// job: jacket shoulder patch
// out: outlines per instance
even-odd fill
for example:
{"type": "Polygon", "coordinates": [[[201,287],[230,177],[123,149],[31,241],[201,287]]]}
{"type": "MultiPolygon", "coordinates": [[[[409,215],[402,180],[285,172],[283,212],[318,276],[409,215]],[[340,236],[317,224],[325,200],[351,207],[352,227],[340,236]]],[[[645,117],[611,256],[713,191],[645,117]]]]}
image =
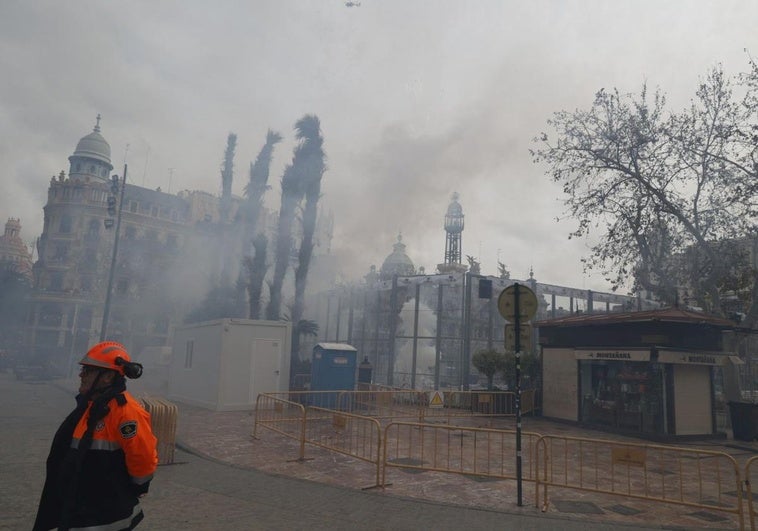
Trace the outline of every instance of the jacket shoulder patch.
{"type": "Polygon", "coordinates": [[[134,437],[137,433],[137,421],[131,420],[122,423],[119,427],[119,430],[121,434],[122,438],[127,439],[134,437]]]}

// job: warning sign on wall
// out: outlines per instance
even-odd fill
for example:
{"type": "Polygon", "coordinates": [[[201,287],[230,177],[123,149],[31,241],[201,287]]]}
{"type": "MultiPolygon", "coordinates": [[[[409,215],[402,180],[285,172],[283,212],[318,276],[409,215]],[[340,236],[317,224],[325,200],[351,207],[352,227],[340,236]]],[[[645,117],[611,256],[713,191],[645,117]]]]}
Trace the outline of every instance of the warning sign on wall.
{"type": "Polygon", "coordinates": [[[440,391],[432,391],[429,396],[430,396],[429,401],[429,408],[440,408],[444,407],[444,394],[440,391]]]}

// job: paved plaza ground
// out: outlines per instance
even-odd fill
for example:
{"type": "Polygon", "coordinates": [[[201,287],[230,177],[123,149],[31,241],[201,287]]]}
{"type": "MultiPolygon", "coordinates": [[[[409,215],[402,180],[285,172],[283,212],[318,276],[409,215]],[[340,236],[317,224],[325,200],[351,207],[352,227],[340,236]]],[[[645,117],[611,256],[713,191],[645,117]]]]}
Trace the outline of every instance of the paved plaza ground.
{"type": "MultiPolygon", "coordinates": [[[[630,529],[737,529],[736,519],[728,514],[687,507],[572,490],[551,491],[551,505],[545,514],[534,506],[534,484],[525,481],[522,507],[516,504],[516,481],[494,480],[434,472],[415,473],[389,468],[386,489],[374,488],[375,469],[367,463],[308,445],[305,460],[299,461],[296,443],[266,430],[256,440],[251,437],[254,419],[251,412],[214,412],[178,403],[178,450],[173,464],[161,466],[144,504],[147,518],[140,528],[160,530],[187,529],[309,529],[392,530],[565,529],[569,530],[630,529]]],[[[74,381],[18,381],[5,372],[0,376],[1,421],[0,448],[0,529],[30,529],[44,478],[44,462],[54,430],[73,406],[74,381]]],[[[641,442],[526,416],[523,429],[535,432],[641,442]]],[[[757,444],[726,440],[693,442],[686,445],[731,453],[741,464],[758,452],[757,444]]],[[[512,419],[501,419],[489,425],[512,429],[512,419]]]]}

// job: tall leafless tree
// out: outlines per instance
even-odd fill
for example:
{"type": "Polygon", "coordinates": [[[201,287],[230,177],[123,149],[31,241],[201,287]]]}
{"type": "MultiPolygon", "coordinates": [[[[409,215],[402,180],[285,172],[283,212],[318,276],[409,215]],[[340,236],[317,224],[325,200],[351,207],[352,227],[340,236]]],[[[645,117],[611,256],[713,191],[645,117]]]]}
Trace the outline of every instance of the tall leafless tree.
{"type": "MultiPolygon", "coordinates": [[[[645,86],[638,95],[600,90],[589,110],[561,111],[548,122],[555,136],[544,133],[534,141],[540,146],[532,152],[534,161],[547,166],[548,175],[563,186],[569,214],[579,222],[571,237],[580,237],[597,230],[601,236],[584,265],[602,270],[615,288],[632,278],[638,287],[652,291],[668,303],[674,303],[678,288],[684,285],[693,290],[692,297],[704,309],[721,314],[725,313],[718,294],[734,263],[733,242],[756,237],[756,167],[756,69],[754,64],[751,73],[735,78],[741,89],[754,98],[736,99],[731,89],[736,80],[727,78],[720,67],[713,68],[701,82],[689,107],[681,112],[670,111],[660,90],[650,97],[645,86]],[[695,248],[700,259],[697,269],[681,267],[683,260],[695,248]]],[[[741,289],[755,293],[756,271],[752,267],[750,284],[741,289]]]]}

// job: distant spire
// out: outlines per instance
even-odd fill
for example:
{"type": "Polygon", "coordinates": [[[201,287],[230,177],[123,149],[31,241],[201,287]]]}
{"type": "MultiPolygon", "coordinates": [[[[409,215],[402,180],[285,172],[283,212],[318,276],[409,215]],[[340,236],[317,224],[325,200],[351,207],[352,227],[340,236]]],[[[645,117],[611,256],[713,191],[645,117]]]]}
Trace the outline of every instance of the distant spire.
{"type": "Polygon", "coordinates": [[[100,123],[101,117],[100,113],[98,113],[96,119],[96,124],[93,130],[95,132],[100,132],[100,123]]]}

